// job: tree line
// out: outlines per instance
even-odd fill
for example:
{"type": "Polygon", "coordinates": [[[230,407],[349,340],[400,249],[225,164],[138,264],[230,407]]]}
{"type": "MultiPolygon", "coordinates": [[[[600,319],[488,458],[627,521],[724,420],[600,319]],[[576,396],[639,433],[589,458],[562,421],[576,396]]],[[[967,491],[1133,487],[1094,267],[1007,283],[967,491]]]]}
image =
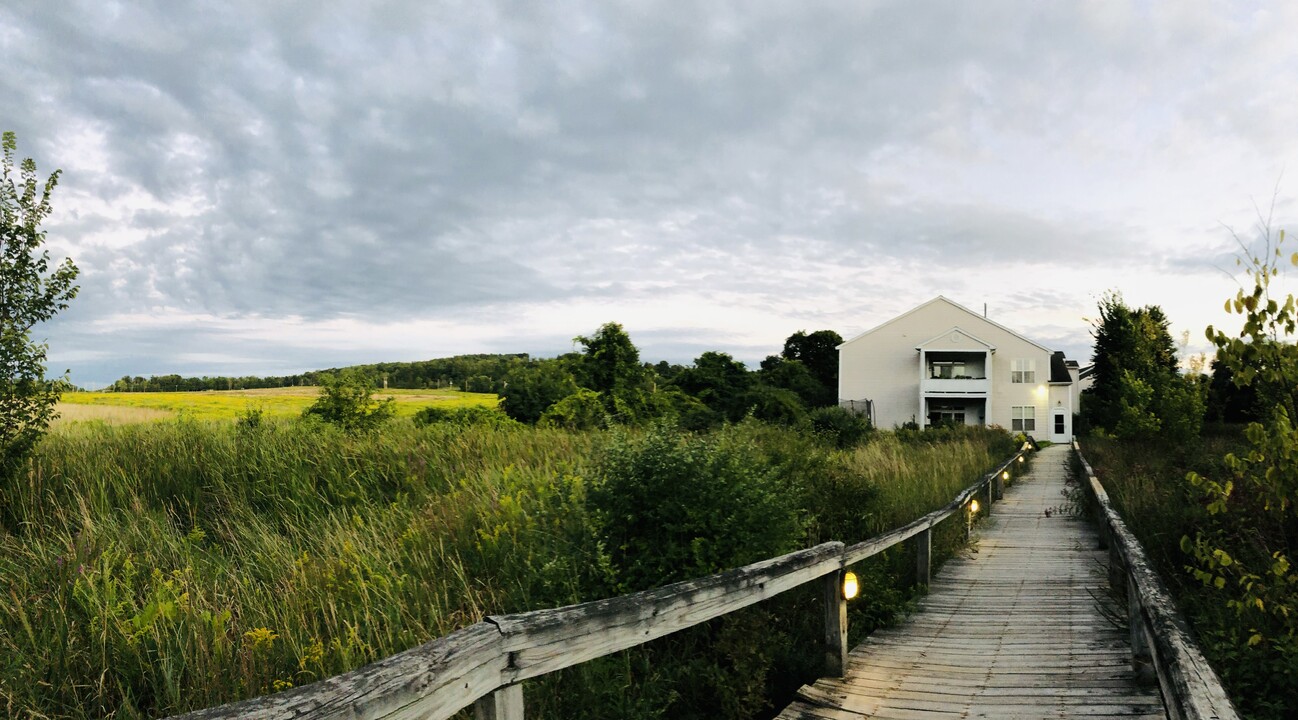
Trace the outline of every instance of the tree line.
{"type": "MultiPolygon", "coordinates": [[[[1206,424],[1212,426],[1245,424],[1266,419],[1276,403],[1286,399],[1285,389],[1265,380],[1269,359],[1248,343],[1230,346],[1225,337],[1209,328],[1209,339],[1220,347],[1211,361],[1202,356],[1188,358],[1184,370],[1164,312],[1157,304],[1134,308],[1127,305],[1120,294],[1108,293],[1099,301],[1099,318],[1094,324],[1093,385],[1082,393],[1079,433],[1098,431],[1122,439],[1161,440],[1182,445],[1196,441],[1206,424]]],[[[1275,346],[1276,340],[1259,342],[1262,349],[1275,346]]]]}
{"type": "Polygon", "coordinates": [[[472,392],[498,392],[506,375],[518,366],[527,364],[531,359],[527,353],[511,354],[472,354],[420,361],[378,363],[308,371],[302,373],[278,376],[217,376],[185,377],[175,374],[147,377],[125,375],[104,390],[115,392],[166,392],[257,389],[321,385],[324,377],[338,375],[344,371],[354,371],[366,377],[377,387],[405,389],[426,389],[451,388],[472,392]]]}
{"type": "Polygon", "coordinates": [[[689,365],[641,363],[638,349],[619,323],[606,323],[591,335],[574,338],[582,349],[556,358],[530,361],[506,374],[499,392],[502,410],[517,421],[580,430],[608,424],[634,424],[671,416],[685,429],[701,429],[739,420],[749,415],[764,421],[793,425],[809,419],[840,423],[845,419],[819,411],[837,406],[838,348],[843,338],[833,330],[799,331],[787,338],[780,355],[769,355],[755,371],[725,352],[705,351],[689,365]]]}

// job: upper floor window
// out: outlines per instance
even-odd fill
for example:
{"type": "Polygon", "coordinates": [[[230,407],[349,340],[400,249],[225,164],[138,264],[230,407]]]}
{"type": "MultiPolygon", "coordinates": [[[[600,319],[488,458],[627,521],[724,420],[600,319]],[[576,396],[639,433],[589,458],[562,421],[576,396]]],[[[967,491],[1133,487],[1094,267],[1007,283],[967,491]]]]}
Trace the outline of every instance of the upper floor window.
{"type": "Polygon", "coordinates": [[[1036,430],[1035,425],[1035,406],[1011,406],[1011,431],[1020,432],[1032,432],[1036,430]]]}
{"type": "Polygon", "coordinates": [[[1011,383],[1035,383],[1035,359],[1016,359],[1012,361],[1011,383]]]}

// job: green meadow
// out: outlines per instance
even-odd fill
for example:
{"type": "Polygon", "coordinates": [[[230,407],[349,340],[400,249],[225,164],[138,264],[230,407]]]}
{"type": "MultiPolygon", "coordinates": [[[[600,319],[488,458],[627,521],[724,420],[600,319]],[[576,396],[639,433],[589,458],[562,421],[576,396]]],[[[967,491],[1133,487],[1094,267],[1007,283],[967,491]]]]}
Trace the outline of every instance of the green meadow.
{"type": "MultiPolygon", "coordinates": [[[[68,422],[47,436],[0,506],[0,712],[7,717],[135,718],[170,715],[306,684],[371,662],[499,613],[550,607],[606,597],[675,579],[670,573],[705,574],[831,539],[862,540],[938,507],[1014,450],[1007,433],[990,430],[877,433],[866,443],[844,450],[814,433],[748,421],[697,435],[666,426],[582,432],[517,425],[491,428],[435,423],[422,427],[400,416],[375,433],[347,434],[325,424],[296,419],[231,422],[253,397],[269,408],[284,394],[77,394],[64,402],[177,413],[179,417],[138,423],[68,422]],[[632,526],[617,519],[629,497],[639,517],[680,517],[690,542],[657,542],[662,523],[632,526]],[[638,542],[651,549],[630,555],[619,551],[638,542]]],[[[529,718],[762,718],[820,670],[820,586],[813,586],[642,647],[526,683],[529,718]]],[[[857,566],[864,597],[851,605],[853,637],[894,618],[914,597],[907,574],[914,561],[901,548],[857,566]]],[[[438,397],[451,404],[486,404],[492,396],[393,392],[406,408],[438,397]]],[[[964,528],[950,522],[934,539],[938,558],[959,550],[964,528]]],[[[273,405],[289,416],[311,397],[273,405]]]]}

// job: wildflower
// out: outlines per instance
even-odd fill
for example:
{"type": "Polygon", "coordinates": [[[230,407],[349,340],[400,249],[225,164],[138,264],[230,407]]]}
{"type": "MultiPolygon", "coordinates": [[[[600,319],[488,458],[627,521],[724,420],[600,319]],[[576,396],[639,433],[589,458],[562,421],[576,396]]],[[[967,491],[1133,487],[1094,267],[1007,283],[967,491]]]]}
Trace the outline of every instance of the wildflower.
{"type": "Polygon", "coordinates": [[[256,651],[261,650],[268,650],[272,647],[275,640],[280,636],[272,630],[263,627],[259,627],[248,631],[243,634],[244,641],[249,643],[252,650],[256,651]]]}

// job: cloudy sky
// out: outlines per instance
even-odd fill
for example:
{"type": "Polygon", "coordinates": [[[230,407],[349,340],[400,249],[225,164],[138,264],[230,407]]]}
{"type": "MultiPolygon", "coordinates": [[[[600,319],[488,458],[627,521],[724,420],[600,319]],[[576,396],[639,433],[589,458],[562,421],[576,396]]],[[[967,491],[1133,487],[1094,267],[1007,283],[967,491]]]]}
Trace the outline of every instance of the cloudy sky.
{"type": "Polygon", "coordinates": [[[623,322],[647,359],[685,362],[711,348],[755,363],[796,330],[834,329],[848,338],[940,293],[1085,362],[1090,353],[1089,319],[1102,292],[1119,289],[1131,304],[1160,303],[1195,352],[1235,288],[1232,231],[1251,240],[1261,214],[1285,228],[1298,203],[1298,6],[1292,3],[784,2],[424,2],[142,2],[17,0],[0,5],[0,126],[18,132],[20,155],[64,172],[47,229],[53,254],[72,256],[82,270],[81,295],[63,316],[37,331],[50,342],[51,370],[71,369],[74,381],[96,386],[126,374],[269,374],[358,362],[421,359],[470,352],[560,353],[605,321],[623,322]]]}

